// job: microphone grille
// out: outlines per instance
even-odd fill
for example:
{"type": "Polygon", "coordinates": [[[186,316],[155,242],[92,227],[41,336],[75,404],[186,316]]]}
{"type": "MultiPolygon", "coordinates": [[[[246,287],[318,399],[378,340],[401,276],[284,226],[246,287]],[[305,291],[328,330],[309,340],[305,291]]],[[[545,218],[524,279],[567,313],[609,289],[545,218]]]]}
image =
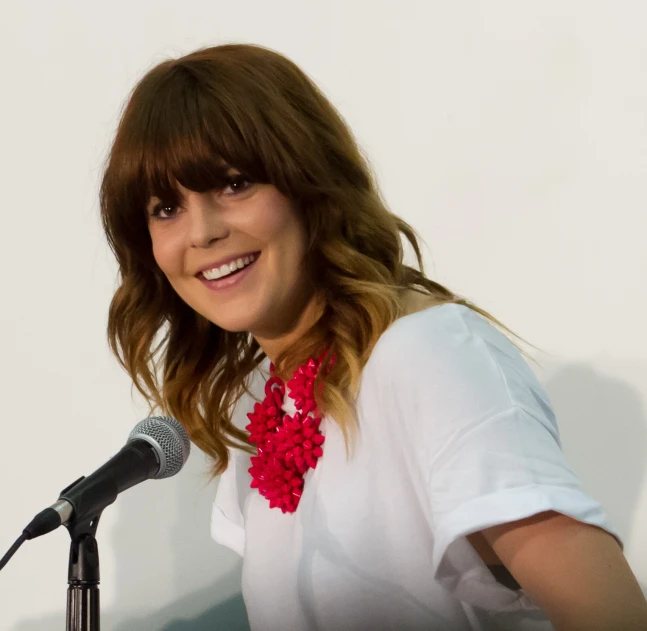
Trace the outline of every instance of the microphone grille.
{"type": "Polygon", "coordinates": [[[179,472],[189,457],[190,449],[190,440],[186,431],[176,418],[165,416],[154,416],[141,420],[132,430],[128,438],[128,442],[135,439],[142,439],[147,441],[155,448],[160,460],[160,469],[153,479],[160,479],[170,477],[179,472]]]}

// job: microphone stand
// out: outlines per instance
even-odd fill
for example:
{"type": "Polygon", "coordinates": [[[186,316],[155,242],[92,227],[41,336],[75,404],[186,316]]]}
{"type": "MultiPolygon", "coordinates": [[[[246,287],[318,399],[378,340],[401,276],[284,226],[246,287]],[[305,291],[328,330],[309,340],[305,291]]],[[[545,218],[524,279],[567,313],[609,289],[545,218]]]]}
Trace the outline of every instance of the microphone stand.
{"type": "MultiPolygon", "coordinates": [[[[100,631],[100,615],[99,586],[100,578],[98,545],[95,537],[101,511],[96,516],[83,519],[79,521],[72,521],[66,525],[71,538],[68,571],[67,609],[66,614],[66,631],[100,631]]],[[[61,495],[63,495],[83,479],[82,477],[64,490],[61,495]]]]}
{"type": "Polygon", "coordinates": [[[95,537],[99,516],[80,523],[73,522],[68,528],[71,538],[68,572],[66,631],[100,631],[99,578],[99,561],[98,546],[95,537]]]}

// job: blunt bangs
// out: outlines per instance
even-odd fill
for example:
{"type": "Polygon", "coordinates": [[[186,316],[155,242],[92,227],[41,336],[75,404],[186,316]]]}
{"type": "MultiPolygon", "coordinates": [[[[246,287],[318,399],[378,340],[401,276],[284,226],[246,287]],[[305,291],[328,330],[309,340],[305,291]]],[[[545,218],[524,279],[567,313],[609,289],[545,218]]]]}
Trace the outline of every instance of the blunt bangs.
{"type": "Polygon", "coordinates": [[[138,199],[143,212],[151,195],[172,203],[181,203],[182,197],[177,185],[198,193],[225,188],[227,184],[227,172],[232,167],[255,182],[269,182],[268,173],[256,147],[246,140],[252,138],[252,133],[237,124],[220,99],[195,77],[190,69],[176,65],[162,75],[149,77],[149,85],[140,86],[140,93],[134,92],[128,119],[134,128],[132,137],[139,137],[137,142],[129,145],[133,155],[123,163],[131,164],[131,177],[127,178],[131,199],[138,199]]]}

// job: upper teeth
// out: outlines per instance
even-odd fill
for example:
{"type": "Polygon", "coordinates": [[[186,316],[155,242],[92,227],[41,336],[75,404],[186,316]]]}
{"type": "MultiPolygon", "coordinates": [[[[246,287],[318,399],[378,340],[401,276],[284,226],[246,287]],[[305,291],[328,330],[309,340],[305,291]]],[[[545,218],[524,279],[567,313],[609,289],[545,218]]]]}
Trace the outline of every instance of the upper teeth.
{"type": "Polygon", "coordinates": [[[237,259],[228,264],[224,264],[221,266],[208,270],[204,270],[202,273],[206,279],[211,280],[221,278],[239,269],[241,269],[255,260],[255,256],[253,254],[237,259]]]}

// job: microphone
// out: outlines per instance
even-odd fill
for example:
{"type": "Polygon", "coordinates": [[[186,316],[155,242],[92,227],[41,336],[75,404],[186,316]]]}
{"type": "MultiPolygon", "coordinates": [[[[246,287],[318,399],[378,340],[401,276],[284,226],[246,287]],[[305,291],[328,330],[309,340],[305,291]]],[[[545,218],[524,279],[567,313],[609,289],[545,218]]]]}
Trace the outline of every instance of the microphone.
{"type": "Polygon", "coordinates": [[[153,416],[140,421],[131,432],[125,446],[114,456],[88,477],[82,477],[62,491],[57,502],[40,512],[23,531],[23,537],[27,540],[49,533],[60,526],[93,519],[99,516],[104,508],[114,502],[119,493],[149,478],[158,479],[171,477],[180,471],[188,458],[190,451],[190,440],[184,427],[173,417],[153,416]]]}

